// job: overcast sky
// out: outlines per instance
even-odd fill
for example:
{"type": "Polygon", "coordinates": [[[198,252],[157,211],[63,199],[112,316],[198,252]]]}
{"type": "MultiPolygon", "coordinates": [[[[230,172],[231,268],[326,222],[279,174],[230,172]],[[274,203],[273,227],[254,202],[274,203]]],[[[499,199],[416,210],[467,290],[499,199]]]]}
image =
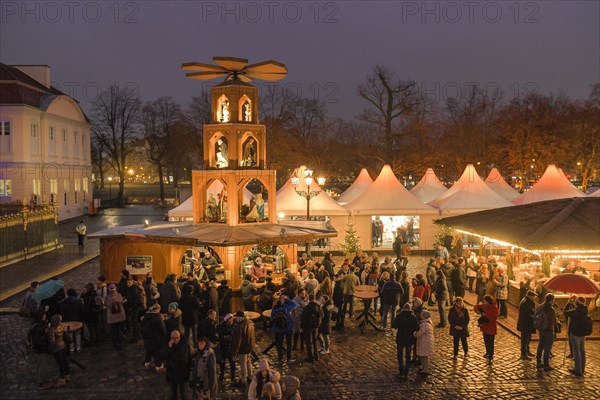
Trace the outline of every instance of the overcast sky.
{"type": "Polygon", "coordinates": [[[81,101],[85,108],[96,93],[114,83],[136,85],[143,100],[171,95],[184,105],[207,84],[186,79],[179,65],[188,61],[211,62],[213,56],[247,57],[252,63],[272,58],[287,65],[290,74],[280,84],[307,97],[314,97],[327,102],[330,115],[352,118],[366,105],[356,94],[356,88],[376,63],[384,63],[402,78],[415,80],[423,90],[439,99],[454,95],[469,82],[476,82],[487,88],[501,87],[508,98],[532,89],[545,93],[563,91],[572,98],[587,98],[591,85],[600,81],[600,1],[477,1],[469,2],[375,1],[287,2],[281,1],[233,2],[211,1],[168,1],[28,2],[2,0],[1,5],[0,60],[7,64],[49,64],[52,69],[52,80],[56,86],[81,101]]]}

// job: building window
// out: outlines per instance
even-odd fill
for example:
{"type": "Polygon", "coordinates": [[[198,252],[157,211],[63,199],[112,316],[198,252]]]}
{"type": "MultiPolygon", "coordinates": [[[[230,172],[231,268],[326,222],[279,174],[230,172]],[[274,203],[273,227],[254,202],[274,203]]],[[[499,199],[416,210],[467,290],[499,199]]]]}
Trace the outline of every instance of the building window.
{"type": "Polygon", "coordinates": [[[12,180],[1,180],[0,178],[0,196],[12,196],[12,180]]]}
{"type": "Polygon", "coordinates": [[[85,203],[86,199],[86,196],[88,192],[89,189],[88,184],[88,179],[89,178],[86,177],[82,178],[83,184],[83,200],[85,203]]]}
{"type": "Polygon", "coordinates": [[[33,179],[32,184],[33,182],[33,188],[32,192],[34,196],[40,196],[41,194],[41,180],[39,179],[33,179]]]}
{"type": "Polygon", "coordinates": [[[78,178],[75,178],[74,181],[74,203],[77,204],[78,202],[78,193],[80,190],[80,182],[78,178]]]}
{"type": "Polygon", "coordinates": [[[51,179],[50,182],[50,204],[53,205],[56,203],[57,199],[58,186],[58,182],[57,179],[51,179]]]}
{"type": "Polygon", "coordinates": [[[68,149],[68,140],[67,129],[63,128],[62,131],[62,156],[64,157],[68,157],[69,154],[68,149]]]}
{"type": "Polygon", "coordinates": [[[49,129],[49,145],[48,147],[49,155],[54,156],[56,155],[56,131],[54,126],[50,126],[49,129]]]}
{"type": "Polygon", "coordinates": [[[74,193],[74,203],[77,204],[78,202],[78,193],[76,190],[74,193]]]}
{"type": "Polygon", "coordinates": [[[36,123],[32,123],[31,126],[30,133],[31,131],[31,154],[34,155],[38,155],[40,154],[40,150],[39,135],[38,126],[36,123]]]}
{"type": "Polygon", "coordinates": [[[74,150],[74,154],[72,155],[76,158],[79,158],[79,147],[78,143],[79,143],[78,137],[79,135],[77,131],[74,131],[73,134],[74,145],[73,146],[74,150]]]}
{"type": "Polygon", "coordinates": [[[11,153],[11,130],[12,126],[10,121],[6,120],[0,120],[0,153],[8,154],[11,153]]]}
{"type": "Polygon", "coordinates": [[[68,200],[67,202],[68,196],[66,192],[64,194],[64,206],[67,206],[68,202],[68,200]]]}

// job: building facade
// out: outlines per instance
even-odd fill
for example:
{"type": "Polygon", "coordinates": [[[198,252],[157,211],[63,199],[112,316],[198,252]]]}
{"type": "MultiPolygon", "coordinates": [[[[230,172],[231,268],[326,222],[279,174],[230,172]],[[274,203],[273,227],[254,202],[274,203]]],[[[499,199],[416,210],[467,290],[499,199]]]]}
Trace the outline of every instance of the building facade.
{"type": "Polygon", "coordinates": [[[21,202],[30,206],[56,205],[58,209],[59,220],[65,220],[87,214],[88,206],[92,199],[90,141],[90,122],[76,100],[51,86],[50,75],[50,67],[45,65],[11,66],[0,63],[0,203],[10,203],[21,202]]]}

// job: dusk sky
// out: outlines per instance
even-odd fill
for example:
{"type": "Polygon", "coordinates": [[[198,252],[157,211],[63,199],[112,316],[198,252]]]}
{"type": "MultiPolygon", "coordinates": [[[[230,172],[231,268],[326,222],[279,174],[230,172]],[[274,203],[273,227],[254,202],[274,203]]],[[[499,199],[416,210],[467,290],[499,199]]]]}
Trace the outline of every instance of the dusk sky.
{"type": "Polygon", "coordinates": [[[413,79],[430,95],[443,100],[471,81],[488,88],[501,87],[508,98],[531,89],[545,93],[562,91],[572,98],[588,97],[591,85],[600,81],[600,1],[466,2],[377,1],[297,2],[147,1],[55,2],[1,1],[0,61],[7,64],[46,64],[51,66],[54,85],[82,102],[85,110],[100,88],[105,89],[112,83],[135,84],[143,101],[170,95],[184,105],[208,83],[186,79],[179,65],[188,61],[211,62],[213,56],[247,57],[251,63],[272,59],[287,64],[289,76],[279,83],[307,97],[326,101],[330,115],[353,119],[367,104],[357,96],[356,89],[376,63],[384,63],[403,79],[413,79]]]}

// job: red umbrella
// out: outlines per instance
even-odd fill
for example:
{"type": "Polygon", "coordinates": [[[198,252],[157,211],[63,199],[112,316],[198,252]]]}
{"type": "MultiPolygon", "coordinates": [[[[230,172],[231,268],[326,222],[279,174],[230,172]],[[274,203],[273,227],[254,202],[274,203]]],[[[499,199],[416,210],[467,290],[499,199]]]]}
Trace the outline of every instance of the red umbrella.
{"type": "Polygon", "coordinates": [[[545,287],[551,290],[567,293],[580,294],[588,294],[593,295],[600,292],[600,287],[597,283],[582,275],[569,273],[555,276],[544,283],[545,287]]]}

